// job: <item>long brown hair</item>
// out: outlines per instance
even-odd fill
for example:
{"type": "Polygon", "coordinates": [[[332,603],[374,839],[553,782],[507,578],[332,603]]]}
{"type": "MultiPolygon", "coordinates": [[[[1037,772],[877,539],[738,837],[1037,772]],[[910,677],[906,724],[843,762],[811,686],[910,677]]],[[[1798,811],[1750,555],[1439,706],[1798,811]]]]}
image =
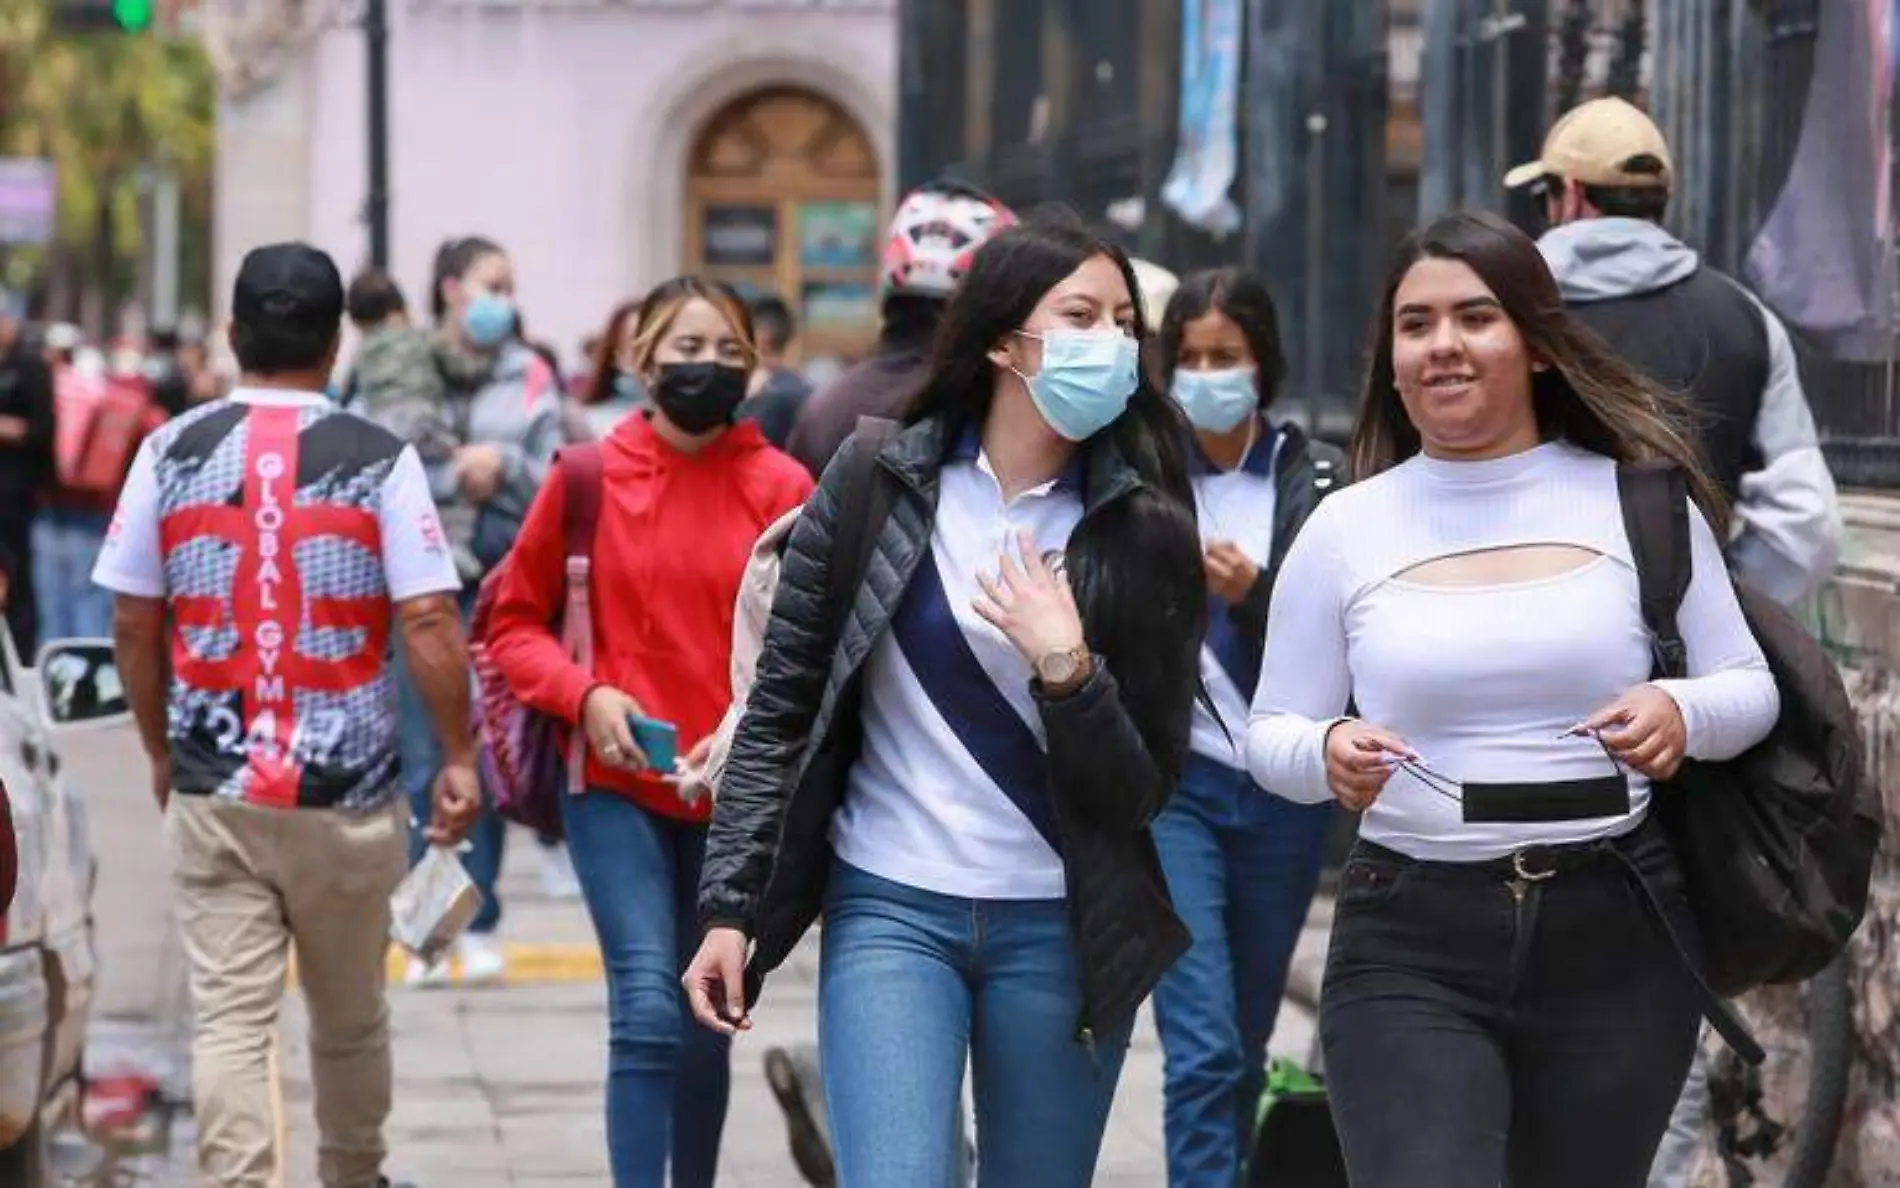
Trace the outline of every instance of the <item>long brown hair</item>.
{"type": "Polygon", "coordinates": [[[636,315],[641,307],[641,301],[629,300],[618,305],[611,314],[595,345],[590,359],[591,373],[580,397],[581,403],[591,405],[609,399],[614,395],[614,380],[619,370],[617,362],[620,344],[628,321],[636,315]]]}
{"type": "Polygon", "coordinates": [[[1496,296],[1532,354],[1550,366],[1531,375],[1533,406],[1540,434],[1624,462],[1668,460],[1684,469],[1698,504],[1720,540],[1727,537],[1728,505],[1723,492],[1708,476],[1689,433],[1687,407],[1620,358],[1584,324],[1566,311],[1558,285],[1534,242],[1510,223],[1488,213],[1458,212],[1441,217],[1408,238],[1389,274],[1374,333],[1365,389],[1350,446],[1352,468],[1356,479],[1378,474],[1421,451],[1422,439],[1406,412],[1397,389],[1393,353],[1396,290],[1412,267],[1423,259],[1456,260],[1470,267],[1496,296]]]}

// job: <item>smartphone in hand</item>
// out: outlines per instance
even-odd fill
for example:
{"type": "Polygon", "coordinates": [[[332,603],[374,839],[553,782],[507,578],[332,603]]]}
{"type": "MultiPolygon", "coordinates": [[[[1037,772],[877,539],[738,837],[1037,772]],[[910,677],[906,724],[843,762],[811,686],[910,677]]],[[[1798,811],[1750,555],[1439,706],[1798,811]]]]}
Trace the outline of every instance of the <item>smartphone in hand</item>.
{"type": "Polygon", "coordinates": [[[645,756],[650,770],[662,775],[672,775],[676,769],[678,757],[677,729],[672,723],[630,714],[627,720],[635,744],[645,756]]]}

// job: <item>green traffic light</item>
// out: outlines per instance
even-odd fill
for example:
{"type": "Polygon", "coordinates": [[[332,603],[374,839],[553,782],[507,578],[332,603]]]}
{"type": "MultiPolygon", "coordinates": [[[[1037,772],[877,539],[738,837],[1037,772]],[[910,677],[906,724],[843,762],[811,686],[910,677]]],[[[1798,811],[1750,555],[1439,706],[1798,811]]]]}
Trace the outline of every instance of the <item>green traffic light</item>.
{"type": "Polygon", "coordinates": [[[112,11],[114,19],[121,28],[131,32],[138,32],[146,29],[152,24],[155,10],[155,0],[112,0],[112,11]]]}

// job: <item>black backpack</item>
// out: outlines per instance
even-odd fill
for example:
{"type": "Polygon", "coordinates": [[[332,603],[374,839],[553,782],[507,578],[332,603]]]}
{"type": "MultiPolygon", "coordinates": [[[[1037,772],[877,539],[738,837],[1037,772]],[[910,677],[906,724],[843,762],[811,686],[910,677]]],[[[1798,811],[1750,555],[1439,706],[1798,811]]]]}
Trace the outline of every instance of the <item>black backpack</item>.
{"type": "MultiPolygon", "coordinates": [[[[1880,829],[1876,791],[1865,770],[1857,717],[1834,663],[1791,615],[1771,599],[1737,583],[1741,610],[1773,673],[1780,695],[1780,718],[1766,739],[1736,758],[1719,764],[1686,760],[1677,775],[1654,792],[1653,807],[1676,850],[1705,949],[1705,975],[1711,990],[1728,997],[1764,984],[1801,982],[1817,973],[1840,953],[1864,916],[1880,829]]],[[[1639,577],[1642,613],[1653,640],[1657,678],[1686,676],[1686,653],[1675,619],[1691,577],[1687,481],[1673,464],[1619,465],[1618,484],[1625,525],[1639,577]]]]}

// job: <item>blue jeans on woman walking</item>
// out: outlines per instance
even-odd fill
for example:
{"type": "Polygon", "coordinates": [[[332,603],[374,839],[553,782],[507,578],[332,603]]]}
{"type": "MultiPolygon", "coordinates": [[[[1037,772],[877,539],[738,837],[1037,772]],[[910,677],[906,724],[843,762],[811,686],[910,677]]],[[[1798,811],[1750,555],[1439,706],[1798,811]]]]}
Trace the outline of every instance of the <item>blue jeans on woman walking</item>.
{"type": "MultiPolygon", "coordinates": [[[[109,591],[92,583],[91,576],[110,524],[110,513],[44,508],[36,516],[32,528],[33,590],[15,589],[11,597],[36,599],[38,605],[40,642],[77,638],[105,638],[111,636],[114,595],[109,591]]],[[[35,657],[22,657],[30,665],[35,657]]]]}
{"type": "Polygon", "coordinates": [[[1170,1188],[1234,1188],[1250,1152],[1253,1124],[1264,1081],[1266,1050],[1284,991],[1290,958],[1306,919],[1320,869],[1332,806],[1294,804],[1258,788],[1246,773],[1193,754],[1179,790],[1154,824],[1154,834],[1176,910],[1192,932],[1193,945],[1158,985],[1152,1002],[1165,1057],[1165,1126],[1170,1188]]]}
{"type": "Polygon", "coordinates": [[[819,1032],[827,1107],[841,1188],[955,1188],[961,1133],[958,1104],[967,1059],[972,1073],[980,1188],[1086,1188],[1091,1181],[1133,1020],[1098,1028],[1093,1052],[1075,1038],[1082,1011],[1075,953],[1063,900],[971,900],[915,889],[838,862],[827,887],[819,993],[819,1032]]]}
{"type": "Polygon", "coordinates": [[[610,1042],[606,1111],[609,1152],[616,1188],[666,1188],[670,1152],[672,1188],[712,1188],[730,1087],[729,1040],[699,1025],[692,1017],[679,981],[698,944],[696,905],[707,827],[658,815],[611,791],[592,790],[560,799],[569,850],[605,961],[609,1002],[610,1042]]]}

